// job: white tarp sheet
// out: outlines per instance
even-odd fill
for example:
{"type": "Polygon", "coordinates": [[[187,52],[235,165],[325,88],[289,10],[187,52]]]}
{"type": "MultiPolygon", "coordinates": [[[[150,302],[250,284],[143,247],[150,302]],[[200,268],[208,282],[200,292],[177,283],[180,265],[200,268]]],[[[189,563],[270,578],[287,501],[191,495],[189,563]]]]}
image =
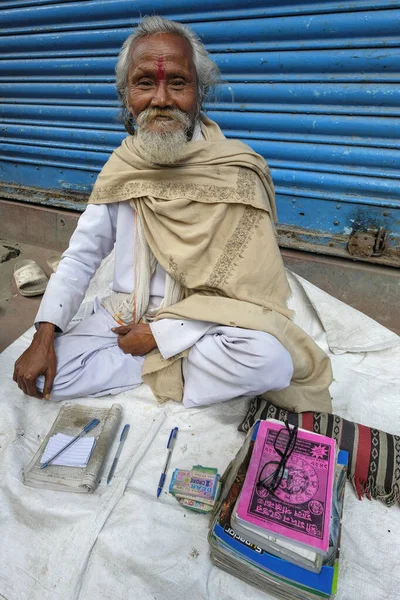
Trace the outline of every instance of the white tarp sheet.
{"type": "MultiPolygon", "coordinates": [[[[213,566],[209,558],[207,539],[208,517],[186,511],[167,493],[170,476],[174,467],[188,468],[197,463],[218,468],[221,474],[240,446],[244,437],[236,428],[246,411],[247,401],[239,400],[201,409],[185,409],[177,403],[157,404],[146,385],[118,396],[99,399],[82,398],[78,403],[110,405],[117,400],[124,408],[123,423],[131,423],[131,428],[112,484],[107,487],[104,478],[95,494],[85,495],[27,488],[23,485],[21,475],[55,418],[61,405],[25,397],[12,380],[13,363],[28,345],[34,331],[30,330],[1,354],[0,361],[1,392],[0,441],[0,597],[9,600],[185,600],[190,598],[214,600],[264,600],[270,597],[213,566]],[[166,444],[170,430],[174,425],[180,428],[165,487],[160,499],[156,499],[157,482],[166,456],[166,444]]],[[[289,274],[293,294],[289,305],[296,310],[296,320],[331,356],[335,380],[331,387],[334,411],[341,416],[398,434],[400,429],[400,343],[396,335],[302,279],[289,274]]],[[[389,509],[377,501],[358,501],[351,486],[347,484],[344,514],[338,600],[395,600],[400,597],[400,511],[398,505],[389,509]]],[[[118,444],[116,439],[107,460],[106,473],[118,444]]],[[[90,293],[97,293],[102,286],[95,282],[90,293]]]]}

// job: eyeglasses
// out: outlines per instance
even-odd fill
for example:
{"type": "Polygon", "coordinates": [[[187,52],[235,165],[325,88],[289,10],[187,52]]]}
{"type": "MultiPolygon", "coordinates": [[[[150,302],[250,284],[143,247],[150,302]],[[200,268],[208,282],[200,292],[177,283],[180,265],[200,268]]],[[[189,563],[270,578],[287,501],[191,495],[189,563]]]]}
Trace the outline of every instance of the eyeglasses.
{"type": "Polygon", "coordinates": [[[297,426],[290,427],[288,421],[285,421],[285,427],[282,427],[277,434],[274,441],[274,448],[277,454],[281,457],[280,461],[271,461],[265,464],[261,470],[258,478],[257,487],[262,487],[272,493],[273,493],[279,488],[285,473],[287,463],[296,445],[298,428],[297,426]],[[286,442],[286,435],[288,435],[288,438],[286,442]],[[280,449],[284,446],[284,450],[280,449]]]}

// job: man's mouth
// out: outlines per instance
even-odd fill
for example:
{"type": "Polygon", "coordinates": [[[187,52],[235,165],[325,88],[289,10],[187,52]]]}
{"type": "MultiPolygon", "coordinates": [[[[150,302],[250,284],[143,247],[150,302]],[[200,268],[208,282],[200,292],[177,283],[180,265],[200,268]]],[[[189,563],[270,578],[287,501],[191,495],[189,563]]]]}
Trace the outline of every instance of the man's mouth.
{"type": "Polygon", "coordinates": [[[176,120],[171,117],[166,115],[156,115],[152,120],[152,121],[156,120],[167,121],[171,121],[176,120]]]}
{"type": "Polygon", "coordinates": [[[180,128],[184,129],[190,127],[190,120],[188,116],[181,111],[175,110],[167,110],[147,109],[141,113],[138,118],[138,126],[153,132],[164,133],[169,133],[180,128]]]}

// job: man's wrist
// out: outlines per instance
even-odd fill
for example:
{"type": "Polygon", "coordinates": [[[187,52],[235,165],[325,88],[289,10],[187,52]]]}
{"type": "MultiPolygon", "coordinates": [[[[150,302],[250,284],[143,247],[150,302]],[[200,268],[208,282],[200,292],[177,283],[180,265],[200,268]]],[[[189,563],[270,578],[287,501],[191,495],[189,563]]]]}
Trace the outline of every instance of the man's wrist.
{"type": "Polygon", "coordinates": [[[53,323],[45,322],[40,322],[38,325],[37,330],[34,336],[35,341],[39,342],[50,343],[54,341],[54,336],[56,327],[53,323]]]}

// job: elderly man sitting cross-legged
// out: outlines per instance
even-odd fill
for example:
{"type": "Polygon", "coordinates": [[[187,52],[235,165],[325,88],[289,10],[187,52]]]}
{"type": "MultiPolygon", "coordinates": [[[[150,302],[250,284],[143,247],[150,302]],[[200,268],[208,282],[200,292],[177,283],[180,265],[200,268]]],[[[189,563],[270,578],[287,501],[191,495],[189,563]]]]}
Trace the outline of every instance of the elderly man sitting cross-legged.
{"type": "Polygon", "coordinates": [[[147,17],[123,45],[117,67],[117,87],[125,112],[125,126],[130,134],[106,163],[96,182],[90,200],[58,268],[51,279],[36,318],[37,331],[31,345],[15,364],[14,380],[27,395],[58,400],[90,395],[97,396],[128,390],[146,381],[160,400],[175,399],[190,407],[265,393],[278,404],[296,410],[330,411],[330,360],[306,334],[291,322],[291,312],[286,306],[289,289],[273,228],[275,209],[273,186],[265,160],[241,142],[225,139],[218,126],[199,112],[205,95],[218,78],[218,70],[194,32],[182,25],[157,17],[147,17]],[[64,331],[80,305],[90,281],[102,259],[111,252],[115,243],[115,265],[111,295],[95,301],[95,312],[64,335],[55,333],[64,331]]]}

